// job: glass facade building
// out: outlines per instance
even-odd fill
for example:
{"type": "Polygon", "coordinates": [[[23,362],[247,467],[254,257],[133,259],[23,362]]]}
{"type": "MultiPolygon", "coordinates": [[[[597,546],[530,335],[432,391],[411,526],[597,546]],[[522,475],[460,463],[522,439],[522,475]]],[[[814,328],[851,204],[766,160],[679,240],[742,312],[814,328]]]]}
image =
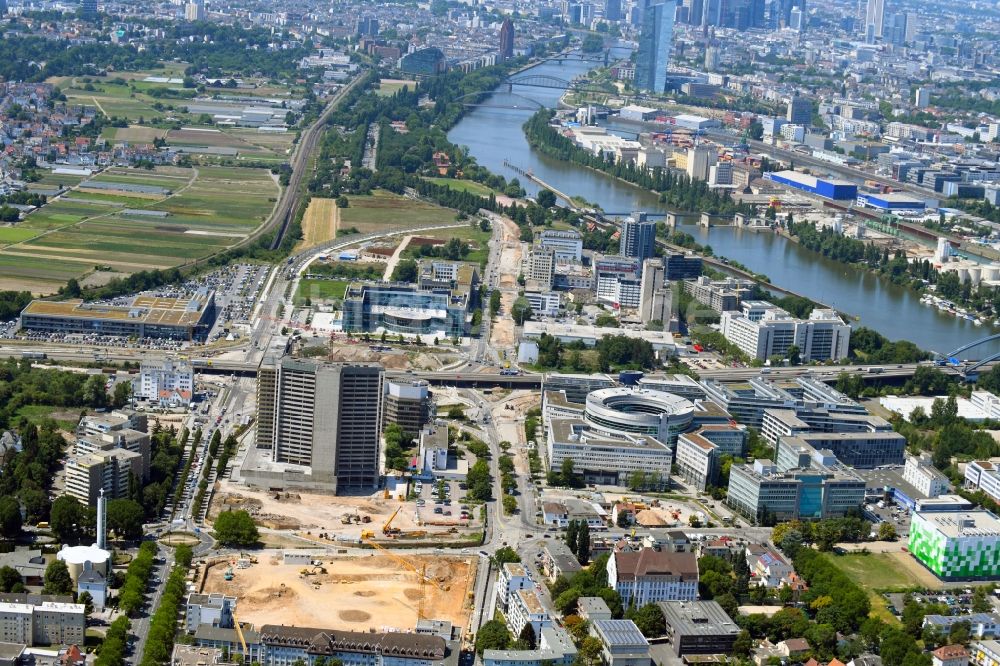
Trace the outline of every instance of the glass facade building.
{"type": "Polygon", "coordinates": [[[642,11],[639,40],[634,82],[637,89],[663,93],[666,88],[666,75],[671,49],[673,27],[676,11],[676,0],[666,0],[659,2],[652,0],[646,0],[646,4],[642,11]]]}

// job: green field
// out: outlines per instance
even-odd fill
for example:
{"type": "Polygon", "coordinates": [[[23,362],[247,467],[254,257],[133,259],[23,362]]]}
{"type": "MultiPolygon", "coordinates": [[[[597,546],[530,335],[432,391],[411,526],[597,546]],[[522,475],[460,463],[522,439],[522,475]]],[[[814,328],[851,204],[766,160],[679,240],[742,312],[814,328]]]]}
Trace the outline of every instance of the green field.
{"type": "Polygon", "coordinates": [[[298,305],[302,305],[308,297],[313,302],[327,300],[342,300],[349,282],[341,280],[324,280],[304,279],[300,281],[295,301],[298,305]]]}
{"type": "Polygon", "coordinates": [[[893,591],[902,591],[916,588],[921,589],[939,589],[941,586],[934,576],[920,567],[908,553],[899,552],[895,553],[876,553],[833,555],[827,554],[826,558],[869,593],[873,614],[890,623],[897,623],[896,618],[889,612],[886,600],[880,592],[893,591]]]}
{"type": "Polygon", "coordinates": [[[381,190],[375,190],[371,196],[349,196],[349,207],[340,211],[340,229],[356,228],[362,233],[383,230],[400,230],[448,223],[455,221],[455,211],[429,203],[414,200],[381,190]]]}
{"type": "MultiPolygon", "coordinates": [[[[488,258],[489,250],[488,243],[492,232],[484,232],[477,226],[473,227],[470,223],[463,226],[422,232],[418,235],[423,237],[436,238],[446,241],[454,237],[469,243],[472,249],[469,254],[464,257],[463,261],[478,263],[484,267],[488,258]]],[[[410,245],[404,252],[404,256],[415,258],[419,257],[418,247],[410,245]]]]}
{"type": "Polygon", "coordinates": [[[444,185],[455,191],[467,192],[484,197],[488,196],[494,191],[484,185],[471,180],[446,178],[440,177],[430,177],[425,179],[438,185],[444,185]]]}
{"type": "Polygon", "coordinates": [[[71,192],[69,201],[58,200],[32,213],[14,228],[0,228],[0,271],[0,287],[13,288],[21,278],[26,289],[49,294],[72,277],[81,278],[100,265],[125,273],[179,265],[229,247],[246,237],[268,217],[280,190],[266,169],[200,167],[196,170],[163,166],[153,171],[110,169],[96,178],[100,181],[159,186],[170,189],[172,195],[137,197],[118,194],[71,192]],[[165,218],[126,213],[124,209],[148,209],[168,212],[165,218]]]}
{"type": "Polygon", "coordinates": [[[65,430],[74,430],[79,420],[79,415],[73,413],[73,410],[63,407],[39,405],[26,405],[18,409],[16,413],[17,417],[24,417],[34,424],[38,425],[50,418],[54,419],[59,428],[65,430]]]}

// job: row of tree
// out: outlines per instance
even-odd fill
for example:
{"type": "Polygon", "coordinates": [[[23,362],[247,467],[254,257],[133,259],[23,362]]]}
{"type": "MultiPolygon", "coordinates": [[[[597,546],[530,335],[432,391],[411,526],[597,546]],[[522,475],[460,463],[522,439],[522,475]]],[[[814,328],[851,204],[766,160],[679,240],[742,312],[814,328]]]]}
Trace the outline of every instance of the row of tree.
{"type": "Polygon", "coordinates": [[[150,623],[142,660],[140,666],[157,666],[170,660],[177,628],[177,617],[186,594],[186,577],[192,561],[192,549],[188,546],[178,546],[175,552],[175,563],[168,577],[159,605],[153,613],[150,623]]]}

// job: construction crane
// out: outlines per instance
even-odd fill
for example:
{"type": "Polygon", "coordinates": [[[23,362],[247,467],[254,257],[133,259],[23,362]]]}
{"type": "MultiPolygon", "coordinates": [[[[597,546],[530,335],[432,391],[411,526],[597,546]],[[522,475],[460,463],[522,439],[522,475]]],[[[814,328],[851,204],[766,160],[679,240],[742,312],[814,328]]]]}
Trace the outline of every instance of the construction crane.
{"type": "Polygon", "coordinates": [[[249,657],[247,645],[240,622],[234,612],[232,613],[234,625],[237,635],[242,647],[242,653],[243,661],[246,661],[249,657]]]}
{"type": "Polygon", "coordinates": [[[422,565],[419,569],[413,564],[407,560],[397,555],[390,550],[382,546],[371,538],[365,541],[374,548],[382,552],[407,569],[417,574],[419,581],[419,598],[417,612],[418,616],[418,620],[424,619],[424,607],[425,597],[424,586],[428,582],[443,592],[449,589],[426,574],[426,563],[422,565]]]}
{"type": "Polygon", "coordinates": [[[399,528],[392,528],[391,524],[399,512],[402,507],[397,507],[395,510],[384,524],[382,528],[383,534],[388,536],[397,534],[400,532],[399,528]]]}

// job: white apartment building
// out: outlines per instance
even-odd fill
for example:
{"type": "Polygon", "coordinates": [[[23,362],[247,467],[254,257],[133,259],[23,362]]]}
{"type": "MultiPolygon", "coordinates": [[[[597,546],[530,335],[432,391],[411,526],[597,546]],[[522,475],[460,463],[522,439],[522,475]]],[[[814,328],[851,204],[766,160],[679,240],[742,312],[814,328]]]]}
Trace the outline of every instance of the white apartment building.
{"type": "Polygon", "coordinates": [[[96,506],[98,496],[102,488],[109,499],[127,498],[132,476],[140,484],[143,477],[141,454],[121,449],[107,449],[72,458],[67,461],[65,490],[66,494],[75,497],[88,506],[96,506]]]}
{"type": "Polygon", "coordinates": [[[793,318],[787,311],[765,301],[748,301],[743,303],[741,312],[724,311],[721,318],[721,331],[725,338],[738,347],[751,358],[765,360],[775,356],[784,358],[794,344],[798,348],[803,362],[834,360],[839,360],[847,356],[851,329],[834,310],[814,309],[807,320],[793,318]]]}
{"type": "Polygon", "coordinates": [[[83,645],[85,638],[85,609],[83,604],[64,603],[51,601],[40,601],[41,597],[33,595],[20,595],[26,602],[0,602],[0,642],[23,644],[30,647],[42,645],[46,646],[83,645]]]}
{"type": "Polygon", "coordinates": [[[719,457],[716,453],[716,446],[711,442],[695,433],[682,433],[678,438],[676,448],[676,463],[681,477],[699,491],[703,491],[712,484],[717,475],[719,457]]]}
{"type": "Polygon", "coordinates": [[[926,497],[931,498],[947,493],[950,489],[950,485],[946,476],[934,467],[930,453],[922,452],[919,456],[908,455],[904,466],[903,479],[926,497]]]}
{"type": "Polygon", "coordinates": [[[690,552],[657,551],[651,548],[644,548],[637,552],[614,552],[608,560],[607,568],[609,585],[621,595],[623,605],[639,607],[661,601],[692,601],[698,598],[698,570],[696,556],[690,552]]]}
{"type": "Polygon", "coordinates": [[[524,297],[528,302],[531,307],[533,314],[544,316],[554,317],[558,315],[561,302],[561,298],[558,293],[549,291],[550,292],[525,292],[524,297]]]}
{"type": "Polygon", "coordinates": [[[1000,419],[1000,397],[997,396],[987,391],[973,391],[970,396],[970,402],[972,406],[982,411],[986,418],[993,419],[1000,419]]]}
{"type": "Polygon", "coordinates": [[[1000,457],[983,461],[970,461],[965,468],[964,486],[968,489],[981,489],[989,496],[996,501],[1000,501],[1000,457]]]}
{"type": "Polygon", "coordinates": [[[169,359],[155,362],[142,362],[140,370],[140,375],[133,388],[134,396],[165,406],[175,406],[191,402],[194,394],[194,373],[190,364],[186,362],[169,359]]]}
{"type": "Polygon", "coordinates": [[[526,624],[531,624],[536,637],[540,634],[541,628],[553,625],[553,620],[550,614],[544,607],[536,592],[532,589],[522,589],[516,591],[509,600],[506,617],[508,626],[513,636],[519,636],[526,624]]]}
{"type": "Polygon", "coordinates": [[[518,591],[523,590],[533,589],[533,584],[523,564],[506,562],[499,570],[496,591],[497,605],[503,613],[507,613],[509,604],[512,598],[518,591]]]}
{"type": "Polygon", "coordinates": [[[190,593],[188,597],[186,607],[185,630],[191,634],[196,631],[200,625],[207,625],[223,628],[232,628],[234,624],[233,615],[236,609],[237,601],[236,597],[228,596],[221,593],[212,593],[206,594],[190,593]]]}

